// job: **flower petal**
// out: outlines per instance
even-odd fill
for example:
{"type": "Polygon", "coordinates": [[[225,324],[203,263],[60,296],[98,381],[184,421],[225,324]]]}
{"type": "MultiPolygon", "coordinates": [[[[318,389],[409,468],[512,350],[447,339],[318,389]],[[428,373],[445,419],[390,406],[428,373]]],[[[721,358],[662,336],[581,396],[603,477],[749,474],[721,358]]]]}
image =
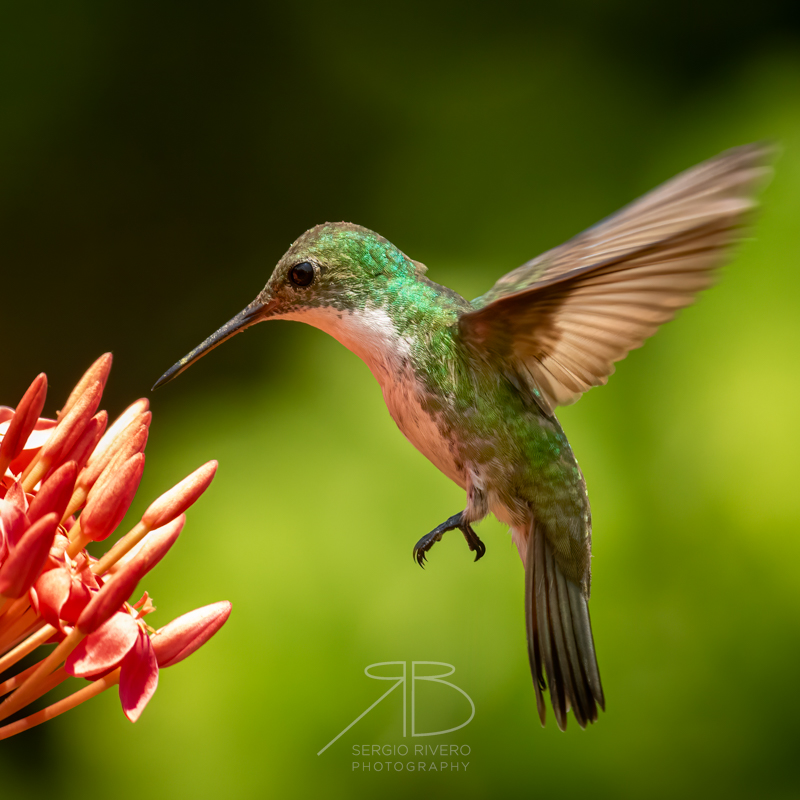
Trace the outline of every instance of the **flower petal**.
{"type": "Polygon", "coordinates": [[[67,658],[65,666],[68,673],[76,677],[91,677],[118,665],[136,643],[140,630],[138,623],[127,613],[117,612],[94,632],[83,639],[67,658]]]}
{"type": "Polygon", "coordinates": [[[122,662],[120,676],[119,693],[124,713],[132,723],[136,721],[155,692],[158,684],[158,664],[149,638],[140,627],[139,635],[135,644],[122,662]]]}
{"type": "Polygon", "coordinates": [[[16,502],[0,498],[0,556],[4,556],[7,551],[6,548],[11,548],[15,546],[29,526],[30,522],[26,514],[16,502]]]}

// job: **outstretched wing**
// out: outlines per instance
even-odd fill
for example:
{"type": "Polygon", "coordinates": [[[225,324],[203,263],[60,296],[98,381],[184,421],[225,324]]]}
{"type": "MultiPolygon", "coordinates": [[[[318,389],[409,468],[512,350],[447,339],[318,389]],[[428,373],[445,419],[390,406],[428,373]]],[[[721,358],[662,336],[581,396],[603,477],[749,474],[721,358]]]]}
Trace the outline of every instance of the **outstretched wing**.
{"type": "Polygon", "coordinates": [[[712,283],[714,268],[724,261],[749,210],[754,206],[753,193],[768,173],[769,148],[755,144],[732,149],[681,174],[561,246],[547,252],[502,277],[490,291],[472,303],[478,308],[461,316],[458,327],[462,341],[478,355],[504,364],[509,377],[522,391],[529,392],[545,413],[551,414],[556,406],[573,403],[590,387],[606,383],[615,363],[641,344],[681,308],[691,303],[696,293],[712,283]]]}

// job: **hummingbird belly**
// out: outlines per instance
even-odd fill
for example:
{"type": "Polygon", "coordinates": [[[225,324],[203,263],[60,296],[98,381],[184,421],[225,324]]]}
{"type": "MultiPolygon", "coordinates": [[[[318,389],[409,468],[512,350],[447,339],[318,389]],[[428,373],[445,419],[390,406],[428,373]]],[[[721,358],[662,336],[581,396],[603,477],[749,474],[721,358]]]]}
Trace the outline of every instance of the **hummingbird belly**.
{"type": "Polygon", "coordinates": [[[411,362],[412,341],[400,334],[388,313],[381,306],[369,306],[356,310],[341,310],[325,307],[304,310],[287,316],[310,324],[328,333],[365,362],[380,385],[390,414],[405,437],[446,476],[464,489],[467,484],[467,476],[464,465],[457,455],[458,443],[440,414],[431,413],[428,409],[432,396],[415,375],[411,362]]]}
{"type": "Polygon", "coordinates": [[[413,446],[439,469],[444,474],[462,488],[467,488],[467,473],[465,466],[458,453],[458,443],[454,434],[448,427],[441,415],[433,415],[426,408],[428,404],[424,390],[409,367],[397,375],[395,380],[381,381],[384,398],[390,414],[400,430],[413,446]]]}

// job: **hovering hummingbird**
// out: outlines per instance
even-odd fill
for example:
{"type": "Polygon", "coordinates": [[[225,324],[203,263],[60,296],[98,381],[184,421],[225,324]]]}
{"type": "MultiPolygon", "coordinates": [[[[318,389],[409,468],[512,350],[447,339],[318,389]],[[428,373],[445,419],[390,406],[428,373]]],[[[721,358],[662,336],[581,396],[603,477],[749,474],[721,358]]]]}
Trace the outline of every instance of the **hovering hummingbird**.
{"type": "Polygon", "coordinates": [[[544,725],[546,678],[557,723],[563,731],[570,707],[580,727],[595,721],[604,701],[589,616],[591,537],[591,513],[583,475],[553,410],[574,402],[591,387],[606,383],[615,365],[712,282],[714,268],[724,261],[753,203],[753,194],[766,173],[767,148],[750,144],[726,152],[679,175],[602,222],[500,278],[488,292],[471,302],[425,277],[426,266],[411,259],[378,234],[352,223],[323,223],[301,235],[279,261],[261,294],[246,308],[166,372],[153,388],[168,382],[217,345],[254,324],[271,319],[296,319],[328,332],[365,362],[380,384],[390,414],[407,439],[441,471],[466,491],[466,507],[418,540],[413,555],[422,566],[431,547],[448,531],[460,530],[478,561],[486,549],[471,525],[491,513],[509,527],[525,568],[525,604],[528,650],[539,716],[544,725]]]}

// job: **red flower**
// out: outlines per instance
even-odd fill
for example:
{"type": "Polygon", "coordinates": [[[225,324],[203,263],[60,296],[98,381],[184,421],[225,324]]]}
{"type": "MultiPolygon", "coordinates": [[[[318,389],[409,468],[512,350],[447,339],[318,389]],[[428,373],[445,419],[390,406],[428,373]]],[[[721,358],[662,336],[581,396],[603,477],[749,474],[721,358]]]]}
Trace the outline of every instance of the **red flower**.
{"type": "Polygon", "coordinates": [[[207,641],[227,619],[231,605],[225,602],[195,610],[156,631],[143,620],[154,608],[146,592],[135,606],[126,602],[141,578],[157,564],[175,542],[185,522],[184,511],[198,499],[214,477],[216,462],[209,462],[150,505],[138,524],[98,561],[84,548],[112,534],[129,508],[142,475],[145,447],[151,416],[146,399],[135,402],[107,429],[107,413],[97,411],[111,365],[111,354],[104,355],[87,371],[62,408],[58,421],[39,418],[47,390],[46,376],[39,374],[15,410],[0,406],[0,673],[43,644],[57,641],[57,648],[36,665],[0,684],[0,723],[70,676],[87,679],[93,683],[38,713],[0,727],[0,740],[47,720],[117,683],[124,713],[135,722],[156,690],[159,668],[177,663],[207,641]]]}

